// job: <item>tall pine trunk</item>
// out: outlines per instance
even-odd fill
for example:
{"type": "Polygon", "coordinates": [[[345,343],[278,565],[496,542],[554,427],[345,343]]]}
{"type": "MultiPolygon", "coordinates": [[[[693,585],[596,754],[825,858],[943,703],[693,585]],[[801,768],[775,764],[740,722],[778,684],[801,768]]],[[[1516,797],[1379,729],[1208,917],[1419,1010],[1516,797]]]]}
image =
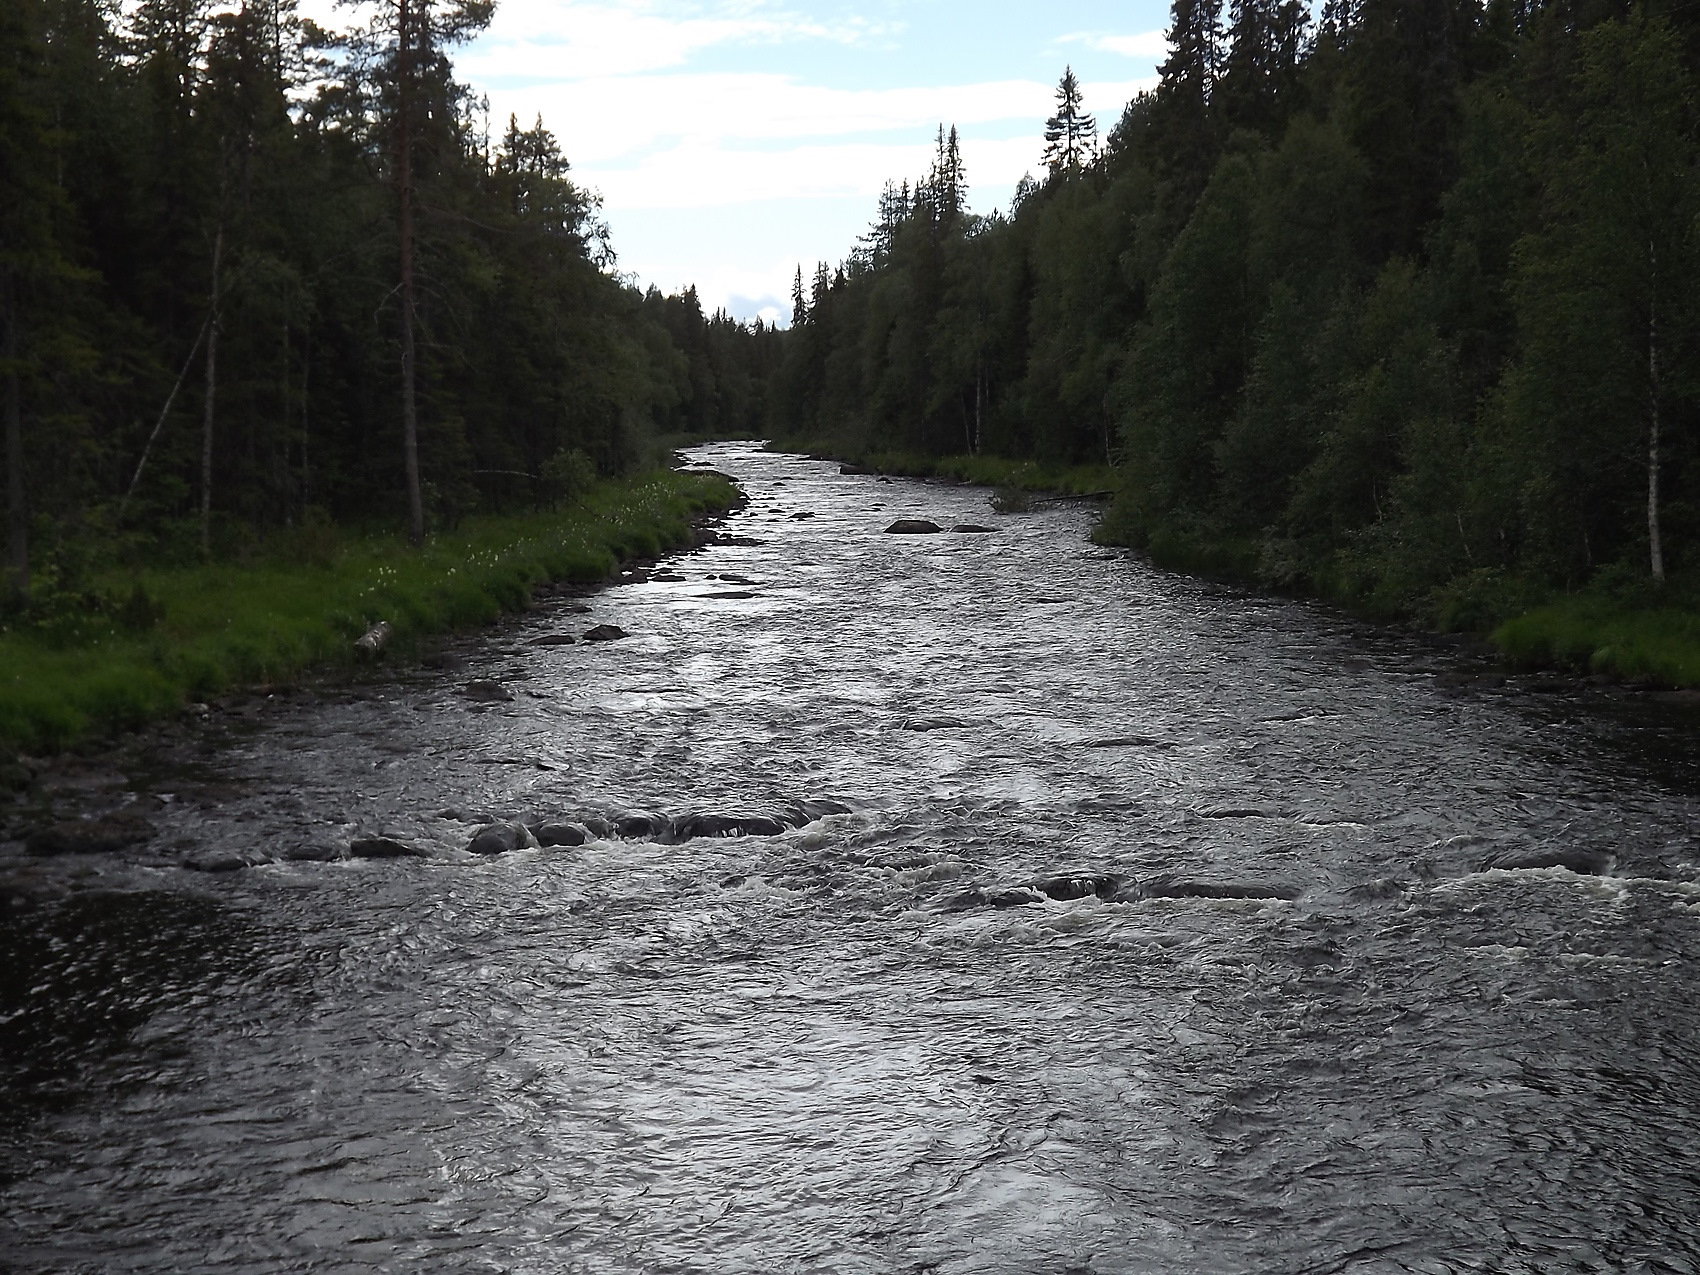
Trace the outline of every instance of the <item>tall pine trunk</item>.
{"type": "Polygon", "coordinates": [[[410,0],[398,0],[398,160],[402,403],[405,466],[409,505],[409,541],[416,549],[424,542],[424,519],[418,455],[418,432],[415,377],[414,304],[413,179],[411,145],[412,81],[412,41],[410,0]]]}
{"type": "Polygon", "coordinates": [[[1649,305],[1648,330],[1648,383],[1649,399],[1648,488],[1647,519],[1651,574],[1656,583],[1663,584],[1665,577],[1660,519],[1661,409],[1657,308],[1657,249],[1650,247],[1650,258],[1654,264],[1652,298],[1649,305]]]}
{"type": "Polygon", "coordinates": [[[219,314],[224,226],[221,213],[213,246],[210,320],[207,335],[206,367],[201,465],[201,498],[200,502],[201,548],[203,556],[210,556],[210,522],[213,476],[214,437],[216,417],[217,361],[218,341],[221,323],[219,314]]]}
{"type": "Polygon", "coordinates": [[[19,373],[21,308],[17,295],[15,275],[9,270],[0,286],[4,291],[4,345],[0,355],[5,360],[4,421],[8,501],[8,580],[10,588],[20,595],[27,592],[30,580],[28,541],[28,515],[25,500],[24,463],[21,414],[21,390],[19,373]]]}

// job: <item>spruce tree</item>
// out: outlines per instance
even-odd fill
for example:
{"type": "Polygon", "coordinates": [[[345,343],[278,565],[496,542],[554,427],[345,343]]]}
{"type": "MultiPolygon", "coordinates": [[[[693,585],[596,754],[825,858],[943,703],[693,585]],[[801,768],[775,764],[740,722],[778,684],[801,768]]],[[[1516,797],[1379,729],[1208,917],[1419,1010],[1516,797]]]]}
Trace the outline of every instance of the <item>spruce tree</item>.
{"type": "Polygon", "coordinates": [[[1096,152],[1097,128],[1095,118],[1083,110],[1081,87],[1071,67],[1066,67],[1056,91],[1057,111],[1045,123],[1043,159],[1052,176],[1072,174],[1090,162],[1096,152]]]}
{"type": "Polygon", "coordinates": [[[380,97],[386,107],[394,161],[393,178],[397,207],[398,286],[396,291],[400,315],[401,403],[410,542],[417,548],[424,541],[424,512],[420,473],[415,326],[417,321],[415,216],[417,197],[417,151],[420,135],[431,121],[441,125],[442,110],[425,111],[432,88],[440,89],[447,78],[446,47],[467,40],[488,25],[493,13],[493,0],[387,0],[361,40],[375,57],[380,97]]]}

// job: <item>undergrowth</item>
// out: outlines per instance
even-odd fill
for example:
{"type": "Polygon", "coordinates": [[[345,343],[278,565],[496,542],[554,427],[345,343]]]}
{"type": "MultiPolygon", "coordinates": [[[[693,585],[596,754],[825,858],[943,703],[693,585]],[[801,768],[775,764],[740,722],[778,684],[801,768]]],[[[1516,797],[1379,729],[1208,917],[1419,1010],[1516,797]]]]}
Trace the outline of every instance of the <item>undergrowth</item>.
{"type": "Polygon", "coordinates": [[[88,737],[129,729],[235,686],[284,681],[306,672],[354,665],[356,638],[381,620],[394,627],[388,650],[405,659],[431,634],[484,625],[529,605],[533,587],[551,581],[591,585],[606,579],[621,560],[653,556],[689,540],[693,517],[732,506],[737,490],[718,476],[664,472],[601,485],[563,512],[473,518],[414,552],[397,536],[376,536],[262,562],[143,570],[101,580],[94,596],[124,599],[116,607],[91,606],[76,627],[54,618],[39,624],[14,619],[0,628],[0,745],[28,752],[57,751],[88,737]]]}

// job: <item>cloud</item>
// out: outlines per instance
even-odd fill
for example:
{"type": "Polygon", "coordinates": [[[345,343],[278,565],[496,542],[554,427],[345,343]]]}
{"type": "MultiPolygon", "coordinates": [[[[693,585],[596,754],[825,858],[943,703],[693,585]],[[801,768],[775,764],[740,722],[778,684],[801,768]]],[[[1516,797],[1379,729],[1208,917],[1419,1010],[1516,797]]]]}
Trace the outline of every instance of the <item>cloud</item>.
{"type": "Polygon", "coordinates": [[[1092,49],[1159,63],[1168,56],[1167,31],[1153,30],[1135,34],[1075,33],[1057,38],[1059,43],[1077,43],[1092,49]]]}
{"type": "Polygon", "coordinates": [[[554,79],[629,75],[685,65],[694,55],[718,46],[810,41],[852,44],[890,33],[891,26],[853,17],[822,21],[774,6],[754,4],[722,4],[708,8],[660,3],[587,4],[566,0],[506,0],[474,51],[457,59],[464,75],[554,79]]]}
{"type": "MultiPolygon", "coordinates": [[[[940,123],[960,127],[971,178],[1012,182],[1038,159],[1038,125],[1052,109],[1052,87],[1037,81],[1017,80],[928,88],[841,91],[771,74],[643,76],[490,89],[492,113],[497,123],[512,111],[525,122],[539,114],[561,140],[579,180],[602,190],[610,207],[689,207],[793,196],[876,194],[886,180],[923,176],[932,159],[933,132],[940,123]],[[993,137],[1023,125],[1031,126],[1031,136],[993,137]]],[[[1086,84],[1087,103],[1107,113],[1120,109],[1147,81],[1086,84]]]]}

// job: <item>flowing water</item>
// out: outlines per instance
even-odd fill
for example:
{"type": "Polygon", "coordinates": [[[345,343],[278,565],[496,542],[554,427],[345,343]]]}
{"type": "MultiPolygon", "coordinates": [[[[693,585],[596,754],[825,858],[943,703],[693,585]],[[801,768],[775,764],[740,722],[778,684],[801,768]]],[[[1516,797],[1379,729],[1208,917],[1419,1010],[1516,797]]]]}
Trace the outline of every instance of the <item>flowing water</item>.
{"type": "Polygon", "coordinates": [[[1002,1272],[1687,1272],[1700,1269],[1700,1009],[1692,992],[1700,910],[1694,839],[1700,782],[1693,709],[1608,692],[1458,683],[1459,656],[1313,607],[1206,586],[1088,544],[1085,508],[996,518],[979,490],[838,475],[836,466],[724,444],[695,454],[741,479],[752,499],[716,543],[573,611],[563,599],[464,649],[467,665],[289,708],[202,760],[201,800],[166,791],[163,845],[261,849],[382,831],[434,851],[431,859],[282,863],[218,875],[185,871],[169,855],[46,869],[85,874],[1,919],[7,1088],[0,1116],[0,1268],[21,1271],[1002,1272]],[[758,813],[808,798],[845,807],[781,835],[688,839],[634,835],[483,859],[460,851],[482,816],[758,813]],[[994,523],[993,534],[882,535],[897,516],[994,523]],[[532,647],[530,637],[608,622],[631,633],[623,642],[532,647]],[[512,702],[468,699],[469,679],[501,680],[512,702]],[[1556,853],[1580,867],[1498,867],[1556,853]]]}

